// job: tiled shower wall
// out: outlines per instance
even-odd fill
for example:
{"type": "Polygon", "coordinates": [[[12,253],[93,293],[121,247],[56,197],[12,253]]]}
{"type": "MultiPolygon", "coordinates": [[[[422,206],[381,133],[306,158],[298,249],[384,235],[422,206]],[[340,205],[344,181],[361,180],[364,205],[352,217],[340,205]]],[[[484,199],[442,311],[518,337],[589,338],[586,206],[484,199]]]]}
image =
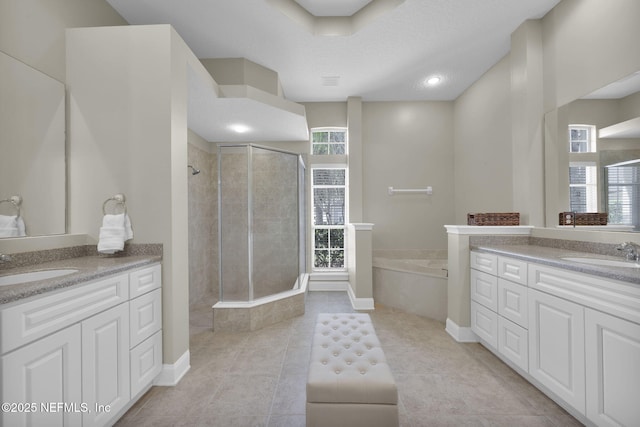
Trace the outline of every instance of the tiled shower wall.
{"type": "Polygon", "coordinates": [[[189,304],[200,303],[213,305],[218,299],[218,243],[217,228],[218,220],[217,197],[217,157],[215,153],[210,153],[197,147],[192,144],[188,144],[188,164],[192,165],[201,171],[198,175],[192,175],[191,169],[185,167],[188,174],[189,232],[189,304]]]}

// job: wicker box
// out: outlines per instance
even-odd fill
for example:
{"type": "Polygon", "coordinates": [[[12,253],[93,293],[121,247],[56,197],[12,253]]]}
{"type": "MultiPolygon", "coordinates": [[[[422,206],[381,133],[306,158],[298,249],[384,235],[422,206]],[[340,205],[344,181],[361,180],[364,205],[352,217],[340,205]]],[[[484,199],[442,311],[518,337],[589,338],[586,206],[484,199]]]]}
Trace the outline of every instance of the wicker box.
{"type": "Polygon", "coordinates": [[[509,212],[507,213],[468,213],[467,217],[468,225],[485,226],[507,226],[520,225],[520,214],[516,212],[509,212]]]}
{"type": "Polygon", "coordinates": [[[559,225],[594,226],[598,226],[607,225],[608,219],[608,213],[582,213],[564,212],[559,213],[559,225]]]}

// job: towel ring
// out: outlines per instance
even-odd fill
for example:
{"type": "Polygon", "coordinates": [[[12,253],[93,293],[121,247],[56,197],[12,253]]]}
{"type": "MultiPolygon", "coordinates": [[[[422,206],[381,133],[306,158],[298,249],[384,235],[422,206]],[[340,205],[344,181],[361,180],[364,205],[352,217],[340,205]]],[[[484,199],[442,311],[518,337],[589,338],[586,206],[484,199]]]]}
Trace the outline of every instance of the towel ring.
{"type": "Polygon", "coordinates": [[[125,201],[125,196],[122,194],[117,194],[105,200],[102,207],[103,215],[106,215],[106,206],[110,201],[114,201],[117,205],[121,205],[123,208],[123,213],[126,214],[127,212],[127,207],[125,201]]]}
{"type": "Polygon", "coordinates": [[[20,208],[22,201],[22,197],[18,195],[14,195],[7,199],[1,200],[0,199],[0,204],[6,202],[12,204],[16,211],[16,216],[20,218],[21,212],[21,208],[20,208]]]}

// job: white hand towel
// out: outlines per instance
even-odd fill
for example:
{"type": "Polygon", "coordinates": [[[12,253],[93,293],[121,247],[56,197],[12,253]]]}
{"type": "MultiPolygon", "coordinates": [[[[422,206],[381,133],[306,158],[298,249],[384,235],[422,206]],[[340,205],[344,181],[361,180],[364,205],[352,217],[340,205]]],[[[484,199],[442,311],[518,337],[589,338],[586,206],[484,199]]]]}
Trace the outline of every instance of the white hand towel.
{"type": "Polygon", "coordinates": [[[0,237],[20,237],[25,236],[25,229],[24,222],[21,217],[14,216],[0,215],[0,237]]]}
{"type": "Polygon", "coordinates": [[[102,227],[100,228],[98,248],[98,253],[111,254],[123,250],[125,241],[133,238],[133,233],[128,215],[124,214],[108,215],[104,215],[102,227]]]}

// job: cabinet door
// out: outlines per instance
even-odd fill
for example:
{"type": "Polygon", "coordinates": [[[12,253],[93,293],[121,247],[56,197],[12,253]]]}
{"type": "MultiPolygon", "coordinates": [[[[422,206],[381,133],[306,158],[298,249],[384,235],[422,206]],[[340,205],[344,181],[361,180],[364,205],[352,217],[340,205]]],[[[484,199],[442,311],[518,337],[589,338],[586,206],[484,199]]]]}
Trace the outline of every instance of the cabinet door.
{"type": "Polygon", "coordinates": [[[529,288],[528,298],[529,306],[529,373],[537,380],[581,413],[585,414],[585,355],[584,332],[584,308],[576,304],[529,288]]]}
{"type": "Polygon", "coordinates": [[[106,425],[111,418],[127,405],[130,399],[129,335],[129,309],[128,304],[122,304],[90,318],[82,322],[82,369],[83,401],[89,405],[91,412],[83,413],[83,426],[99,426],[106,425]]]}
{"type": "Polygon", "coordinates": [[[162,325],[161,289],[157,289],[153,291],[131,300],[130,303],[130,348],[134,347],[161,329],[162,325]]]}
{"type": "Polygon", "coordinates": [[[146,388],[151,385],[153,381],[162,370],[162,332],[160,330],[132,349],[130,353],[131,363],[131,395],[134,397],[146,388]]]}
{"type": "Polygon", "coordinates": [[[498,279],[498,314],[516,323],[525,329],[528,328],[527,301],[527,287],[502,279],[498,279]]]}
{"type": "Polygon", "coordinates": [[[471,305],[471,330],[483,340],[485,344],[492,349],[496,350],[498,345],[498,340],[497,336],[498,330],[498,317],[496,313],[472,300],[471,305]]]}
{"type": "Polygon", "coordinates": [[[598,426],[640,426],[640,325],[590,309],[585,309],[585,324],[587,407],[587,418],[598,426]]]}
{"type": "Polygon", "coordinates": [[[12,352],[2,356],[2,391],[0,399],[3,403],[27,404],[34,403],[37,407],[29,407],[31,411],[9,412],[2,411],[1,426],[80,426],[82,422],[82,386],[80,369],[81,363],[81,325],[74,325],[12,352]]]}
{"type": "Polygon", "coordinates": [[[498,350],[500,354],[509,360],[525,372],[528,372],[528,331],[516,324],[498,315],[498,350]]]}
{"type": "Polygon", "coordinates": [[[470,272],[470,293],[471,299],[479,303],[492,310],[497,312],[498,304],[498,300],[497,296],[498,286],[497,284],[498,280],[496,276],[489,275],[489,274],[471,269],[470,272]]]}

